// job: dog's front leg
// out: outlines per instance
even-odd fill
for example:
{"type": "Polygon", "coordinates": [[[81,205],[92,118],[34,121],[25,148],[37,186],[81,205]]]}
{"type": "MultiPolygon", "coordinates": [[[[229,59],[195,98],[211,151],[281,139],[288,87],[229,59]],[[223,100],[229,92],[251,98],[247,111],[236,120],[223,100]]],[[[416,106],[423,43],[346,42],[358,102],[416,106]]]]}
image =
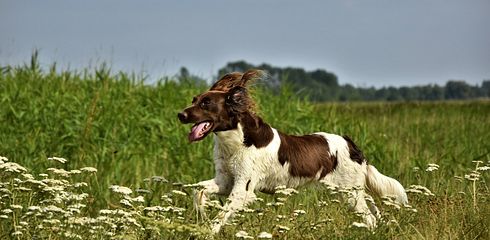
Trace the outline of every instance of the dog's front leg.
{"type": "Polygon", "coordinates": [[[220,231],[221,227],[225,225],[235,213],[245,208],[249,203],[253,202],[256,198],[254,191],[255,182],[249,179],[238,179],[235,183],[227,202],[222,210],[213,221],[212,232],[217,233],[220,231]]]}
{"type": "Polygon", "coordinates": [[[225,195],[229,194],[231,187],[231,183],[227,182],[228,178],[224,176],[216,176],[215,178],[197,183],[196,185],[201,186],[202,189],[194,191],[194,203],[195,207],[199,212],[201,216],[205,217],[205,212],[204,208],[206,205],[209,194],[216,194],[225,195]]]}

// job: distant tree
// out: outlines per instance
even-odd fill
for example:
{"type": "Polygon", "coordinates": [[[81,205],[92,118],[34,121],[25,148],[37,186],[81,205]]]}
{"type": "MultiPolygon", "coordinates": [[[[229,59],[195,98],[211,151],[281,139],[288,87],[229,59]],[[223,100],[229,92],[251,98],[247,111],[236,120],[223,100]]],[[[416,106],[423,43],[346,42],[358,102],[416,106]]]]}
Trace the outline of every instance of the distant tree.
{"type": "Polygon", "coordinates": [[[482,97],[490,97],[490,80],[485,80],[482,82],[481,89],[482,97]]]}
{"type": "Polygon", "coordinates": [[[332,87],[337,87],[339,86],[337,77],[335,74],[328,72],[324,70],[319,69],[310,73],[311,78],[327,86],[332,87]]]}
{"type": "Polygon", "coordinates": [[[184,84],[188,84],[192,85],[203,86],[207,85],[207,84],[206,80],[201,78],[197,76],[191,75],[186,67],[181,67],[177,76],[179,83],[184,84]]]}
{"type": "Polygon", "coordinates": [[[446,82],[445,93],[445,98],[448,99],[467,99],[471,97],[472,97],[472,91],[470,85],[468,85],[465,81],[457,80],[459,81],[453,80],[446,82]]]}
{"type": "Polygon", "coordinates": [[[387,98],[388,101],[398,101],[403,99],[399,93],[398,89],[394,87],[388,87],[387,92],[388,95],[387,98]]]}
{"type": "Polygon", "coordinates": [[[188,69],[185,67],[181,67],[179,73],[179,77],[185,79],[185,78],[189,78],[190,76],[188,69]]]}

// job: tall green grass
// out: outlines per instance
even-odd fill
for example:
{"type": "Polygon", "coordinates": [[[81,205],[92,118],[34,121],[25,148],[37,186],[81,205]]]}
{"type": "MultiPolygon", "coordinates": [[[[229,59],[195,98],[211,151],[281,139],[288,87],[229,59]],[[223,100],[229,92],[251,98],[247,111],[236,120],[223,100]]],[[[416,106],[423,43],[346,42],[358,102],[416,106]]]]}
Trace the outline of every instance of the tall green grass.
{"type": "MultiPolygon", "coordinates": [[[[88,205],[79,216],[97,217],[102,209],[129,209],[119,202],[126,198],[110,191],[110,186],[119,185],[133,188],[132,198],[140,194],[135,189],[151,190],[149,194],[142,191],[146,201],[140,205],[129,208],[143,226],[129,231],[114,231],[112,237],[133,238],[186,238],[206,229],[204,223],[195,216],[192,207],[191,190],[182,187],[181,183],[190,183],[213,178],[212,138],[190,145],[186,137],[190,127],[179,123],[175,115],[190,103],[193,96],[203,91],[205,87],[163,79],[149,86],[137,74],[113,73],[105,67],[80,72],[56,70],[54,66],[47,72],[41,71],[35,58],[29,66],[3,66],[0,77],[0,155],[23,166],[35,177],[54,165],[59,168],[69,170],[90,166],[98,169],[98,173],[68,177],[69,182],[86,182],[89,196],[82,201],[88,205]],[[169,198],[176,207],[186,209],[182,215],[165,215],[170,221],[166,222],[142,209],[150,206],[168,204],[169,198]],[[46,159],[53,156],[67,158],[67,163],[54,163],[46,159]],[[181,196],[171,190],[186,191],[189,196],[181,196]],[[165,183],[152,176],[163,176],[171,183],[165,183]]],[[[217,238],[229,239],[235,237],[236,232],[243,230],[255,237],[262,231],[273,233],[275,238],[284,239],[306,238],[311,239],[331,238],[348,239],[366,238],[397,239],[490,239],[490,196],[488,171],[479,170],[479,179],[474,181],[468,176],[475,167],[475,161],[480,161],[479,167],[490,165],[490,103],[486,101],[458,102],[364,103],[338,103],[314,104],[301,100],[285,88],[278,95],[259,88],[254,93],[260,115],[275,128],[291,134],[300,134],[323,131],[350,136],[363,150],[369,161],[382,172],[398,179],[405,186],[422,185],[431,190],[434,196],[410,193],[409,200],[418,213],[408,209],[397,210],[385,205],[382,209],[392,224],[382,223],[374,233],[350,225],[358,220],[338,198],[322,187],[305,188],[282,204],[265,204],[283,201],[272,196],[260,195],[266,202],[252,205],[253,213],[245,213],[235,219],[234,225],[227,226],[217,238]],[[431,172],[425,171],[429,163],[439,164],[439,169],[431,172]],[[305,210],[306,214],[296,214],[293,210],[305,210]],[[281,229],[281,225],[287,226],[290,230],[281,229]]],[[[42,195],[20,193],[2,197],[0,206],[5,209],[10,205],[22,205],[24,213],[30,204],[42,202],[42,195]]],[[[15,226],[22,220],[0,219],[1,237],[13,236],[15,226]]],[[[0,172],[0,179],[6,183],[2,187],[12,192],[16,190],[14,173],[0,172]]],[[[17,237],[63,238],[67,236],[58,234],[54,231],[51,235],[39,230],[38,235],[25,233],[17,237]]],[[[88,230],[80,232],[84,238],[92,235],[88,230]]],[[[210,209],[210,217],[218,211],[210,209]]],[[[96,234],[91,237],[110,237],[96,234]]],[[[80,191],[66,187],[74,192],[80,191]]]]}

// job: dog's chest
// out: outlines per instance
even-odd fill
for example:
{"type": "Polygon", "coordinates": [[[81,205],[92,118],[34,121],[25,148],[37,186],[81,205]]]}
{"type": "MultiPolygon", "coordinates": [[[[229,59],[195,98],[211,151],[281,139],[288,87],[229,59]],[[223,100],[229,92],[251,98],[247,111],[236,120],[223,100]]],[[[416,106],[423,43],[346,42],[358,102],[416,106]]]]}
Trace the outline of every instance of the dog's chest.
{"type": "Polygon", "coordinates": [[[244,160],[244,156],[248,150],[243,144],[244,136],[242,129],[239,124],[237,129],[224,132],[217,133],[215,140],[215,156],[216,164],[221,165],[222,170],[223,170],[229,175],[237,175],[237,168],[241,168],[240,166],[244,160]]]}
{"type": "Polygon", "coordinates": [[[215,139],[215,162],[218,172],[231,176],[234,179],[243,177],[249,179],[256,179],[258,183],[258,189],[272,189],[279,183],[283,184],[288,175],[287,172],[287,167],[280,164],[277,153],[280,144],[280,140],[276,130],[273,131],[275,135],[270,144],[261,148],[257,148],[254,146],[247,147],[243,142],[244,136],[240,126],[237,129],[218,133],[215,139]]]}

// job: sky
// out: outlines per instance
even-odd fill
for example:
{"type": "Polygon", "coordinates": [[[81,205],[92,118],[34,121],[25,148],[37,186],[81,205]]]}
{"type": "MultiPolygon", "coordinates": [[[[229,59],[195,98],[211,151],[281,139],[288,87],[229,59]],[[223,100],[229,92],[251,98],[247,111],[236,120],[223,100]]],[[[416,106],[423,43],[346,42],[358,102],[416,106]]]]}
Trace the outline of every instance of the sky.
{"type": "Polygon", "coordinates": [[[432,84],[444,85],[447,80],[464,80],[471,84],[478,84],[490,77],[490,0],[421,0],[403,1],[381,0],[255,0],[245,1],[223,0],[138,0],[0,0],[0,65],[16,65],[28,62],[33,51],[38,48],[42,65],[46,67],[55,62],[64,69],[92,68],[106,61],[113,70],[149,74],[152,80],[165,75],[175,75],[183,65],[193,74],[210,80],[216,77],[217,71],[229,61],[244,60],[254,64],[266,63],[281,67],[299,67],[307,70],[324,69],[337,75],[341,84],[349,83],[360,87],[405,86],[432,84]]]}

